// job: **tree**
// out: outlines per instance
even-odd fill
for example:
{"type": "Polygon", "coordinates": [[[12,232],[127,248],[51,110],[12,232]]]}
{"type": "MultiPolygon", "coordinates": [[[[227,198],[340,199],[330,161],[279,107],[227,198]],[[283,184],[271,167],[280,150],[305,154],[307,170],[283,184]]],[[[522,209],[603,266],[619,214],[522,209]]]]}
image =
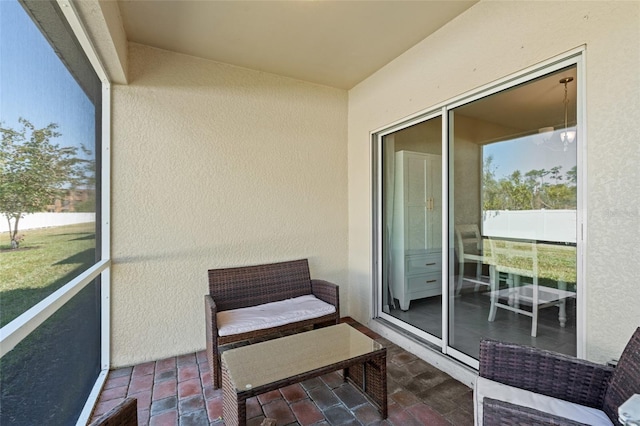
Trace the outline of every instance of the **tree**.
{"type": "Polygon", "coordinates": [[[27,213],[42,212],[51,201],[65,189],[73,188],[87,179],[86,173],[90,162],[76,157],[77,147],[60,147],[51,140],[62,135],[56,131],[58,125],[54,123],[37,130],[34,125],[24,118],[20,118],[21,130],[5,127],[0,123],[1,140],[0,145],[0,213],[7,218],[12,248],[17,248],[20,240],[18,233],[20,219],[27,213]]]}
{"type": "Polygon", "coordinates": [[[508,196],[508,210],[524,210],[533,208],[534,202],[534,190],[533,186],[529,180],[523,178],[522,174],[519,170],[516,170],[509,176],[509,180],[504,179],[500,181],[501,185],[508,196]]]}
{"type": "Polygon", "coordinates": [[[569,183],[575,186],[577,183],[577,166],[574,166],[573,168],[566,173],[566,178],[569,183]]]}
{"type": "Polygon", "coordinates": [[[550,209],[576,209],[577,167],[574,166],[564,177],[561,172],[562,166],[554,166],[550,170],[542,169],[533,169],[523,175],[521,171],[516,170],[510,175],[496,180],[495,172],[497,168],[493,163],[493,157],[489,156],[484,160],[482,181],[483,195],[483,210],[527,210],[550,209]]]}
{"type": "Polygon", "coordinates": [[[483,167],[482,183],[483,193],[484,210],[499,210],[503,207],[500,188],[498,183],[495,178],[496,167],[493,164],[493,156],[488,156],[485,161],[483,167]]]}

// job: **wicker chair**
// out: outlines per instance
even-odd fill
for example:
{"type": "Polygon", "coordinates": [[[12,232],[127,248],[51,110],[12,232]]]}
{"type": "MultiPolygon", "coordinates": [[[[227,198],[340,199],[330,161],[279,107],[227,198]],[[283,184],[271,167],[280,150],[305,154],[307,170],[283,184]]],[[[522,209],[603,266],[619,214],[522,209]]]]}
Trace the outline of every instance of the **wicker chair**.
{"type": "Polygon", "coordinates": [[[138,426],[137,413],[137,398],[127,398],[115,407],[102,415],[93,422],[90,426],[138,426]]]}
{"type": "Polygon", "coordinates": [[[527,407],[497,399],[486,393],[487,385],[482,389],[478,387],[482,379],[478,379],[475,391],[476,417],[476,425],[573,425],[594,424],[617,424],[618,415],[617,408],[635,393],[640,393],[640,329],[638,327],[624,350],[615,368],[532,347],[489,340],[482,340],[480,346],[480,362],[479,377],[491,380],[483,384],[499,382],[512,388],[506,388],[511,396],[520,389],[556,399],[548,402],[554,404],[559,400],[576,404],[580,407],[591,407],[605,422],[579,422],[576,418],[568,419],[561,413],[549,413],[551,404],[543,405],[538,402],[532,406],[527,407]],[[607,423],[607,417],[612,422],[607,423]]]}
{"type": "Polygon", "coordinates": [[[209,285],[209,295],[205,295],[207,354],[211,370],[214,390],[221,387],[221,372],[220,347],[231,343],[269,336],[313,326],[317,327],[338,324],[340,319],[339,306],[339,286],[323,280],[311,279],[307,259],[296,260],[262,265],[220,269],[212,269],[208,271],[209,285]],[[224,311],[270,303],[305,295],[311,295],[335,307],[334,313],[270,328],[223,336],[218,335],[217,314],[224,311]]]}

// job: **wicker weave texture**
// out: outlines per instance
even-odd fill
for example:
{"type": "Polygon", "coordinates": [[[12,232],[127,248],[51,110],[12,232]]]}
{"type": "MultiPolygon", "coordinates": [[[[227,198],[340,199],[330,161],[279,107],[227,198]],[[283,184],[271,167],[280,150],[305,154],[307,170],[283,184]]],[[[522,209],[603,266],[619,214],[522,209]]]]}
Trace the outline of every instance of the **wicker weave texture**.
{"type": "Polygon", "coordinates": [[[137,411],[137,398],[127,398],[122,402],[108,412],[104,414],[93,422],[91,426],[138,426],[137,411]]]}
{"type": "Polygon", "coordinates": [[[357,364],[344,370],[344,377],[351,382],[373,401],[373,403],[379,407],[383,419],[387,417],[387,389],[386,356],[384,357],[376,357],[369,360],[364,363],[357,364]]]}
{"type": "Polygon", "coordinates": [[[223,417],[225,426],[231,426],[246,425],[246,399],[239,399],[236,389],[228,370],[224,364],[222,367],[222,381],[223,403],[223,417]]]}
{"type": "Polygon", "coordinates": [[[220,361],[219,350],[217,320],[216,314],[217,308],[214,300],[209,295],[205,295],[205,314],[206,352],[209,365],[212,376],[212,380],[214,389],[217,389],[221,387],[220,361]]]}
{"type": "Polygon", "coordinates": [[[336,290],[337,288],[335,284],[329,282],[324,280],[312,279],[311,282],[311,290],[313,295],[319,299],[336,307],[336,311],[339,311],[339,294],[336,290]]]}
{"type": "Polygon", "coordinates": [[[480,363],[479,376],[522,389],[587,406],[601,409],[607,387],[613,371],[611,367],[597,364],[565,355],[528,346],[520,345],[489,340],[482,340],[480,346],[480,363]]]}
{"type": "Polygon", "coordinates": [[[339,302],[339,286],[327,281],[310,278],[307,259],[301,259],[264,265],[208,270],[210,295],[205,295],[205,311],[207,356],[212,373],[213,389],[222,387],[221,378],[220,346],[232,343],[271,336],[309,327],[317,327],[338,324],[340,319],[339,302]],[[297,322],[276,327],[227,336],[219,336],[216,316],[218,312],[282,300],[307,294],[311,294],[335,307],[334,313],[320,317],[297,322]]]}
{"type": "Polygon", "coordinates": [[[603,411],[613,420],[618,418],[617,408],[634,394],[640,394],[640,326],[634,333],[625,348],[619,360],[606,393],[603,406],[603,411]]]}
{"type": "Polygon", "coordinates": [[[311,282],[307,259],[260,265],[220,269],[213,269],[208,271],[210,296],[215,300],[219,311],[223,311],[258,305],[281,300],[311,294],[311,282]]]}
{"type": "MultiPolygon", "coordinates": [[[[625,348],[615,368],[532,347],[489,340],[482,340],[480,346],[480,376],[502,383],[560,399],[603,410],[614,424],[618,421],[618,407],[634,394],[640,393],[640,326],[635,331],[625,348]]],[[[549,414],[485,398],[483,403],[484,419],[490,424],[527,424],[557,424],[570,425],[579,424],[566,419],[557,418],[549,414]]]]}
{"type": "Polygon", "coordinates": [[[589,426],[589,425],[553,415],[537,410],[489,398],[485,398],[483,404],[483,424],[489,426],[499,425],[504,426],[589,426]]]}

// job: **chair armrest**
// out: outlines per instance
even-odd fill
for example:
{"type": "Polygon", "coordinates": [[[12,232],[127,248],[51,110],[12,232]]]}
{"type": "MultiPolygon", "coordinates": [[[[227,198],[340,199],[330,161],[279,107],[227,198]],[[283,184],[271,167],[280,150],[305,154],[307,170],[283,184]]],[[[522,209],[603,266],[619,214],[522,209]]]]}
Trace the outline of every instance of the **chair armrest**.
{"type": "Polygon", "coordinates": [[[221,384],[221,376],[219,368],[218,338],[217,315],[217,307],[213,298],[209,295],[204,296],[205,305],[206,349],[207,358],[212,376],[214,389],[220,388],[221,384]]]}
{"type": "Polygon", "coordinates": [[[613,368],[562,354],[528,346],[483,339],[480,344],[480,362],[479,375],[488,379],[519,388],[586,406],[602,409],[604,396],[613,373],[613,368]]]}
{"type": "Polygon", "coordinates": [[[204,295],[205,304],[206,326],[207,338],[210,338],[210,336],[217,336],[218,331],[217,326],[217,307],[215,302],[213,298],[209,295],[204,295]]]}
{"type": "Polygon", "coordinates": [[[312,279],[311,282],[312,294],[319,299],[324,301],[336,307],[336,311],[339,319],[339,286],[333,283],[323,280],[316,279],[312,279]]]}
{"type": "Polygon", "coordinates": [[[588,426],[588,425],[558,416],[527,407],[525,407],[489,398],[485,398],[483,402],[483,425],[526,425],[535,426],[549,425],[568,426],[588,426]]]}

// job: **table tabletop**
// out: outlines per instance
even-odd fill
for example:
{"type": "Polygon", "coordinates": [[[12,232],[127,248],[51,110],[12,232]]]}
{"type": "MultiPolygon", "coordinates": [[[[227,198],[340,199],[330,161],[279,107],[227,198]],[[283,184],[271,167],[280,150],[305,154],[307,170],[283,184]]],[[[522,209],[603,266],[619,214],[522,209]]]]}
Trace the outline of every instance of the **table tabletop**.
{"type": "Polygon", "coordinates": [[[221,356],[238,391],[244,391],[338,363],[354,358],[383,350],[383,346],[347,324],[339,324],[263,342],[224,351],[221,356]]]}

